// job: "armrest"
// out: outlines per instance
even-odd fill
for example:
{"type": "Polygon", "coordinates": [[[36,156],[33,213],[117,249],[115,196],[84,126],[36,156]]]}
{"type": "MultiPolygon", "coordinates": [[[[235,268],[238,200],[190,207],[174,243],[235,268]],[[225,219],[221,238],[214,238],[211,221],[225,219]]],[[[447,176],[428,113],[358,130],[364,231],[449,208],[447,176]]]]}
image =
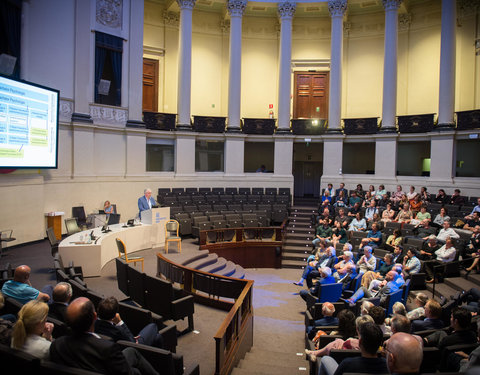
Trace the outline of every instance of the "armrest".
{"type": "Polygon", "coordinates": [[[305,313],[305,326],[313,326],[314,324],[314,319],[309,309],[307,309],[305,313]]]}
{"type": "Polygon", "coordinates": [[[132,347],[141,353],[144,358],[154,367],[154,369],[163,374],[170,374],[168,375],[176,374],[175,369],[173,355],[172,353],[166,350],[144,345],[126,341],[125,340],[121,340],[116,343],[124,348],[132,347]]]}
{"type": "Polygon", "coordinates": [[[306,296],[307,309],[316,304],[318,299],[316,298],[318,297],[314,296],[309,292],[306,296]]]}
{"type": "Polygon", "coordinates": [[[200,375],[199,366],[197,363],[196,365],[185,368],[183,374],[186,375],[200,375]]]}
{"type": "Polygon", "coordinates": [[[195,314],[194,313],[194,297],[190,295],[185,297],[172,301],[172,312],[174,319],[175,320],[182,319],[187,316],[195,314]]]}
{"type": "Polygon", "coordinates": [[[170,351],[174,353],[176,352],[177,340],[177,335],[176,326],[174,325],[169,325],[159,331],[163,338],[164,346],[165,349],[170,351]]]}

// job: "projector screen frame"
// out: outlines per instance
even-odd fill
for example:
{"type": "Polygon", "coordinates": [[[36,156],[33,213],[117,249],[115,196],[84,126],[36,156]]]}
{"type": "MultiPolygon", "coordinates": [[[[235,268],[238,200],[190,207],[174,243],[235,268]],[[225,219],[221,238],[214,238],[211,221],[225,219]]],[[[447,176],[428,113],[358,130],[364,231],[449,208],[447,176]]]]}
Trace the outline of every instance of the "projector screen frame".
{"type": "Polygon", "coordinates": [[[59,135],[59,117],[60,95],[60,90],[50,87],[29,81],[21,79],[14,78],[8,75],[0,74],[0,79],[4,79],[28,86],[36,87],[37,88],[48,91],[56,95],[56,100],[55,102],[56,108],[55,112],[49,110],[48,114],[53,113],[55,114],[55,138],[54,153],[55,151],[54,159],[50,165],[16,165],[12,164],[4,165],[4,161],[0,157],[0,170],[9,169],[58,169],[58,157],[59,135]]]}

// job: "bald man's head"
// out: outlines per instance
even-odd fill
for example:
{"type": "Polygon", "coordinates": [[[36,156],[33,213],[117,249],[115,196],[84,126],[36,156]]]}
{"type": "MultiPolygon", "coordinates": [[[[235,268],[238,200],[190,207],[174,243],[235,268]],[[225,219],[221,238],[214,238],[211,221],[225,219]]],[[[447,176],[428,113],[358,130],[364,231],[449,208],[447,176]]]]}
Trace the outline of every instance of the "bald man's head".
{"type": "Polygon", "coordinates": [[[19,283],[24,283],[28,282],[30,275],[31,271],[30,267],[25,265],[21,265],[16,268],[14,272],[14,281],[21,282],[19,283]]]}
{"type": "Polygon", "coordinates": [[[423,357],[423,349],[421,344],[415,337],[410,334],[402,332],[393,334],[390,339],[386,342],[385,346],[387,353],[387,365],[390,373],[412,373],[419,372],[423,357]]]}
{"type": "Polygon", "coordinates": [[[94,323],[97,317],[93,303],[87,298],[83,297],[79,297],[74,300],[67,308],[67,312],[66,319],[68,324],[75,333],[93,332],[94,323]]]}

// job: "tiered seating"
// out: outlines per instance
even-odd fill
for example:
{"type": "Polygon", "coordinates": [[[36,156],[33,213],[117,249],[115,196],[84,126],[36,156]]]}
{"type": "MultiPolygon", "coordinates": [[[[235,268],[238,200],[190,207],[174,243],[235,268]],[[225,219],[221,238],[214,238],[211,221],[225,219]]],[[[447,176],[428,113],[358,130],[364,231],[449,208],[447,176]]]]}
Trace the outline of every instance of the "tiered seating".
{"type": "Polygon", "coordinates": [[[170,207],[171,216],[180,222],[180,232],[181,236],[188,235],[199,236],[199,230],[240,226],[267,226],[280,223],[286,218],[291,197],[289,189],[280,188],[277,192],[277,188],[237,188],[233,187],[221,188],[215,187],[213,188],[174,188],[170,189],[162,188],[158,189],[157,201],[162,205],[170,207]],[[199,225],[199,222],[207,223],[199,225]],[[246,219],[245,215],[250,215],[246,219]],[[231,215],[239,215],[234,217],[231,215]],[[199,217],[203,219],[195,219],[199,217]]]}

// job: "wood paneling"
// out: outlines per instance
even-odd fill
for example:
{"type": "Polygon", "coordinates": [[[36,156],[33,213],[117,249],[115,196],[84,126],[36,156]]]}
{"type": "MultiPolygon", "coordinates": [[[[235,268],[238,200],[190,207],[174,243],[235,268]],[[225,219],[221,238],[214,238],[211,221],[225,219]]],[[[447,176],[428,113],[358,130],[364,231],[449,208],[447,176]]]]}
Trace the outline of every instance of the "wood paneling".
{"type": "Polygon", "coordinates": [[[328,84],[329,72],[294,72],[294,82],[295,88],[293,118],[328,118],[328,84]]]}
{"type": "Polygon", "coordinates": [[[143,111],[158,112],[158,74],[159,68],[158,61],[156,60],[144,58],[143,61],[143,111]]]}

